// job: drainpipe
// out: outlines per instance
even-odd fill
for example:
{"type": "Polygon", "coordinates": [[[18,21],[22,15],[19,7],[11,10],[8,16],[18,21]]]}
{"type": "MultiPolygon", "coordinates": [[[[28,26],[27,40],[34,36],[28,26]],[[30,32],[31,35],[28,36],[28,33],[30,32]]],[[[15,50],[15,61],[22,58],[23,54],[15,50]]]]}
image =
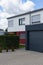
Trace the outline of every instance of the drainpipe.
{"type": "Polygon", "coordinates": [[[29,19],[30,25],[32,25],[31,20],[31,14],[29,14],[30,18],[29,19]]]}

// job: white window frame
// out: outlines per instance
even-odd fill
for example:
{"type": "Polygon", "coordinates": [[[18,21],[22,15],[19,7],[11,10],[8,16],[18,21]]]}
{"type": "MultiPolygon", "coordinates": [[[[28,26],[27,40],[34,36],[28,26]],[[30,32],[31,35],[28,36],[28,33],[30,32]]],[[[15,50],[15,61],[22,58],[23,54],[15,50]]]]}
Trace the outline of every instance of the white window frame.
{"type": "Polygon", "coordinates": [[[31,16],[31,22],[32,24],[36,24],[40,23],[40,14],[35,15],[31,16]]]}
{"type": "Polygon", "coordinates": [[[8,27],[13,27],[14,25],[13,24],[13,20],[9,20],[8,23],[8,27]]]}

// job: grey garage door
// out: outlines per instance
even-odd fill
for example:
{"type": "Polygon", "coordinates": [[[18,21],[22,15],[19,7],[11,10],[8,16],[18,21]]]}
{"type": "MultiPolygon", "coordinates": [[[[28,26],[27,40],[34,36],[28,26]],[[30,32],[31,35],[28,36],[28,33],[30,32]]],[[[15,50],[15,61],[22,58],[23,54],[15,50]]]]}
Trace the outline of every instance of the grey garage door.
{"type": "Polygon", "coordinates": [[[28,40],[29,38],[29,49],[31,50],[43,52],[43,31],[30,31],[29,34],[28,38],[29,36],[28,40]]]}

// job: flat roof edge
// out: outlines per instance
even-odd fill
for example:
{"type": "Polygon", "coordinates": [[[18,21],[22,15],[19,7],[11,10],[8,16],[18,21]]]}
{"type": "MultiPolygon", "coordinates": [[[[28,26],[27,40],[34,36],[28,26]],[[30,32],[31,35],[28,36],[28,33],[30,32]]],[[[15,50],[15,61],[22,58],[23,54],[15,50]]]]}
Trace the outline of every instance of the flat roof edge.
{"type": "Polygon", "coordinates": [[[41,30],[42,32],[43,28],[43,23],[39,24],[31,25],[26,25],[26,31],[36,31],[34,30],[38,31],[41,30]]]}
{"type": "Polygon", "coordinates": [[[39,9],[31,11],[21,14],[9,17],[7,19],[15,18],[16,17],[28,14],[40,11],[42,11],[43,9],[42,7],[41,9],[39,9]]]}

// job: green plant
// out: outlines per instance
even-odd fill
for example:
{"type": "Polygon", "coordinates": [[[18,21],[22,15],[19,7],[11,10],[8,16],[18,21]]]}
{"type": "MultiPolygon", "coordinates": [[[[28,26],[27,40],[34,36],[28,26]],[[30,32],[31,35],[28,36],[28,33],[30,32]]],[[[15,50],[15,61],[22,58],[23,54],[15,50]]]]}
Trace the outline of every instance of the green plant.
{"type": "Polygon", "coordinates": [[[14,51],[14,47],[10,48],[13,50],[11,51],[14,51]]]}
{"type": "Polygon", "coordinates": [[[10,47],[19,48],[19,37],[17,36],[12,35],[8,35],[7,37],[6,35],[6,44],[9,49],[9,47],[12,48],[10,47]]]}
{"type": "Polygon", "coordinates": [[[24,45],[19,45],[19,48],[24,48],[26,46],[24,45]]]}
{"type": "Polygon", "coordinates": [[[0,47],[0,52],[2,52],[2,47],[0,47]]]}
{"type": "Polygon", "coordinates": [[[0,37],[0,48],[1,46],[3,50],[4,49],[6,48],[5,36],[5,35],[1,36],[0,37]]]}
{"type": "MultiPolygon", "coordinates": [[[[0,37],[0,47],[2,47],[2,49],[7,49],[5,50],[9,51],[7,50],[12,48],[13,51],[13,48],[17,48],[15,49],[19,48],[19,37],[14,35],[3,35],[1,36],[0,37]]],[[[1,50],[1,49],[0,48],[0,50],[1,50]]]]}

